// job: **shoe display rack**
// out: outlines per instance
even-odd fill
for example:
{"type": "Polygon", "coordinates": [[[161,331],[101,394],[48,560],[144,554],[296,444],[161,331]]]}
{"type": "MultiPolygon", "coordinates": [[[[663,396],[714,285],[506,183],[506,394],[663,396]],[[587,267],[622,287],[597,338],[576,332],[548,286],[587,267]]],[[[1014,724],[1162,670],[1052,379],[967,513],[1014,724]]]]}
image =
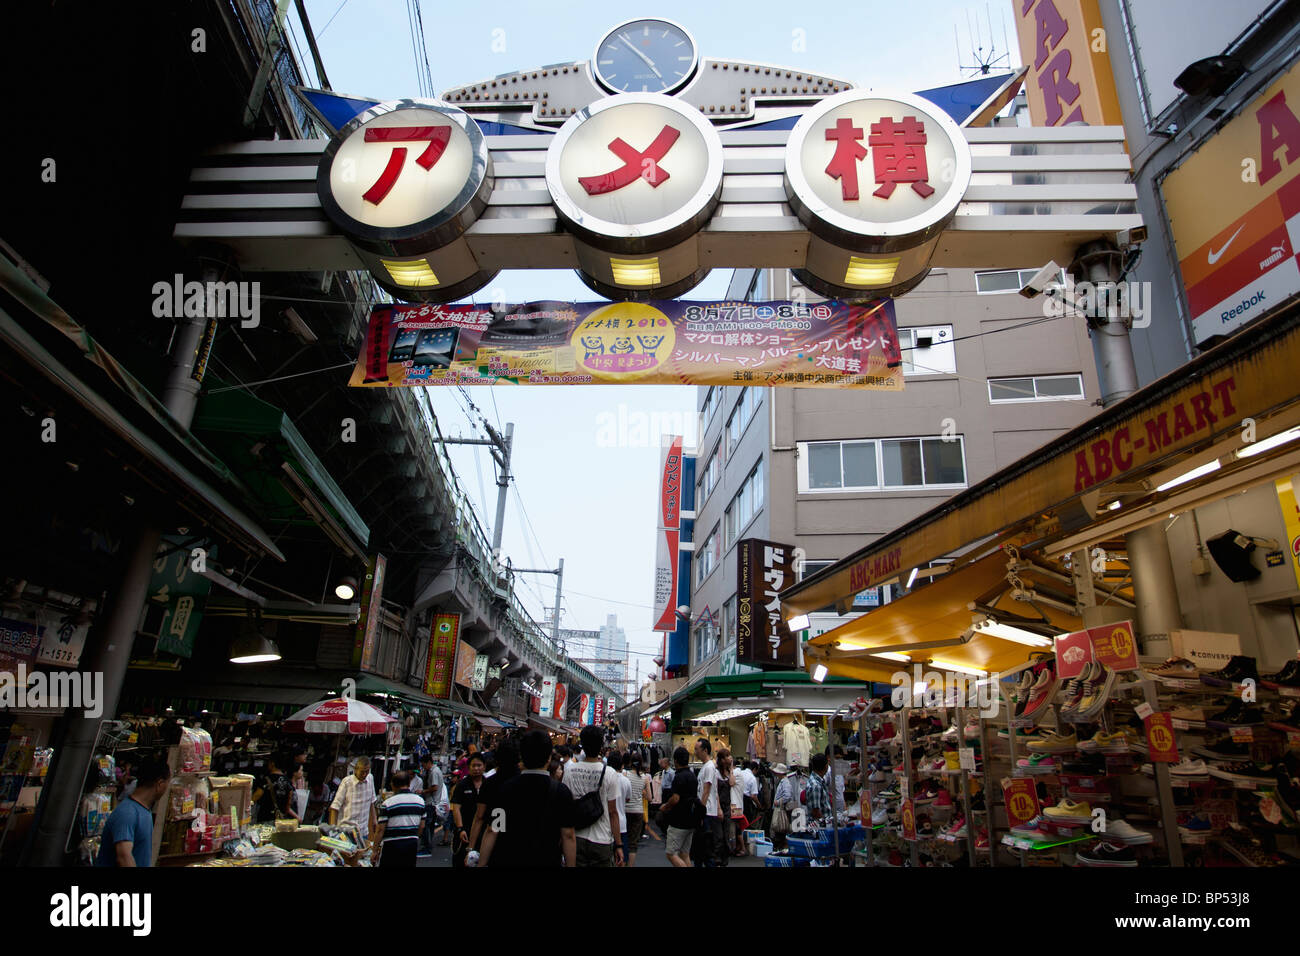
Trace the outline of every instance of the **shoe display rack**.
{"type": "Polygon", "coordinates": [[[862,803],[867,836],[855,854],[856,863],[869,866],[990,866],[992,854],[986,826],[987,814],[980,759],[982,730],[977,711],[954,699],[940,707],[920,708],[907,707],[863,716],[859,733],[864,745],[862,763],[862,803]],[[913,800],[917,824],[917,840],[905,841],[898,807],[909,797],[913,800]],[[892,736],[883,736],[885,727],[893,730],[892,736]]]}
{"type": "Polygon", "coordinates": [[[1142,864],[1183,865],[1169,764],[1156,764],[1144,775],[1140,763],[1147,750],[1145,731],[1137,710],[1144,703],[1159,711],[1157,683],[1139,672],[1118,673],[1091,661],[1076,678],[1058,680],[1055,657],[1044,653],[1023,667],[1001,703],[999,716],[986,724],[986,733],[999,742],[987,748],[990,778],[1032,780],[1041,812],[1032,820],[1012,827],[1000,786],[996,788],[996,806],[990,823],[1001,847],[1022,865],[1059,865],[1097,867],[1130,867],[1142,864]]]}
{"type": "Polygon", "coordinates": [[[1267,866],[1300,865],[1300,704],[1300,661],[1293,661],[1277,673],[1260,675],[1254,658],[1237,656],[1219,671],[1202,671],[1189,661],[1176,658],[1161,663],[1145,662],[1144,671],[1157,683],[1160,710],[1170,712],[1180,761],[1171,768],[1179,837],[1191,862],[1205,866],[1267,866]]]}

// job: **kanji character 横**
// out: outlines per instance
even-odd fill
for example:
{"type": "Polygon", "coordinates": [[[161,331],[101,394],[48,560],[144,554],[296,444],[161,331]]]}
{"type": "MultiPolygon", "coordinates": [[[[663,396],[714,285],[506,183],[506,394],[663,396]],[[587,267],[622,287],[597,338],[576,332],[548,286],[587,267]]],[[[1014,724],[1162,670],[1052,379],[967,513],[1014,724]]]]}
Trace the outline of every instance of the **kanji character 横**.
{"type": "Polygon", "coordinates": [[[927,198],[936,191],[928,183],[928,169],[925,148],[927,140],[923,124],[911,115],[899,121],[883,116],[879,122],[871,124],[868,144],[872,149],[875,180],[878,186],[873,195],[885,199],[889,199],[898,183],[908,183],[918,195],[927,198]]]}
{"type": "Polygon", "coordinates": [[[834,128],[826,128],[825,133],[826,140],[836,142],[835,151],[825,170],[831,178],[840,180],[843,200],[854,201],[859,199],[859,190],[857,172],[857,162],[867,156],[867,151],[860,141],[863,136],[862,128],[854,126],[849,118],[840,118],[834,128]]]}
{"type": "MultiPolygon", "coordinates": [[[[394,127],[370,128],[365,130],[364,142],[398,142],[427,141],[428,145],[416,159],[417,164],[427,171],[433,168],[445,151],[450,139],[451,130],[449,126],[423,126],[419,127],[394,127]]],[[[403,146],[394,146],[386,166],[378,179],[363,195],[364,200],[375,205],[380,204],[394,186],[405,164],[408,149],[403,146]]]]}
{"type": "Polygon", "coordinates": [[[599,195],[619,190],[641,177],[655,189],[669,178],[669,174],[658,165],[680,136],[680,131],[673,127],[664,125],[658,135],[644,151],[638,151],[618,136],[607,147],[623,162],[622,166],[608,173],[579,178],[579,182],[589,195],[599,195]]]}

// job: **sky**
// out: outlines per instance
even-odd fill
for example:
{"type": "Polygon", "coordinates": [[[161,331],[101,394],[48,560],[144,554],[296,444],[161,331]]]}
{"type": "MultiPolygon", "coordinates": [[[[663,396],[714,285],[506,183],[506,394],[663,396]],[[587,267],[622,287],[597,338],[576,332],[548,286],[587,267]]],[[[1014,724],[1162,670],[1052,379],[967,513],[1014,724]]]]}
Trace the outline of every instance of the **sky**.
{"type": "MultiPolygon", "coordinates": [[[[650,631],[659,433],[694,428],[696,389],[677,386],[476,387],[466,390],[477,411],[454,389],[429,390],[444,436],[483,437],[480,416],[494,425],[515,422],[511,491],[504,520],[504,551],[515,567],[554,568],[565,558],[561,627],[595,630],[615,613],[630,643],[629,674],[653,671],[661,639],[650,631]]],[[[428,58],[437,92],[513,71],[590,58],[598,39],[613,25],[642,15],[673,19],[693,33],[703,56],[740,58],[843,78],[861,87],[916,91],[970,78],[976,48],[1010,56],[994,62],[998,72],[1018,64],[1011,0],[852,0],[835,8],[762,0],[715,0],[709,3],[658,0],[653,4],[536,0],[449,4],[420,0],[428,58]]],[[[332,90],[389,100],[418,95],[417,70],[405,0],[306,0],[332,90]]],[[[503,272],[481,296],[485,301],[592,300],[598,298],[570,272],[503,272]]],[[[487,449],[464,446],[452,450],[453,465],[489,536],[495,513],[495,471],[487,449]]],[[[520,597],[537,620],[554,601],[554,575],[525,575],[520,597]]],[[[724,296],[730,273],[715,272],[683,298],[706,299],[724,296]]],[[[293,6],[289,17],[296,54],[310,80],[315,75],[293,6]]]]}

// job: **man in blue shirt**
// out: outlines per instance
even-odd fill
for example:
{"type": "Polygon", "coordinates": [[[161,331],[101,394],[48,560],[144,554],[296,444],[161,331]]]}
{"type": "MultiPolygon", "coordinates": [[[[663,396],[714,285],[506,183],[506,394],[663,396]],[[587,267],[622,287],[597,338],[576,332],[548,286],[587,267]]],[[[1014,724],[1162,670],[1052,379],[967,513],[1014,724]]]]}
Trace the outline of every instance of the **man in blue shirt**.
{"type": "Polygon", "coordinates": [[[101,838],[101,846],[94,865],[100,867],[150,867],[152,863],[153,824],[153,807],[168,790],[171,774],[166,764],[155,760],[145,760],[135,770],[136,787],[129,797],[124,798],[107,820],[101,838]]]}

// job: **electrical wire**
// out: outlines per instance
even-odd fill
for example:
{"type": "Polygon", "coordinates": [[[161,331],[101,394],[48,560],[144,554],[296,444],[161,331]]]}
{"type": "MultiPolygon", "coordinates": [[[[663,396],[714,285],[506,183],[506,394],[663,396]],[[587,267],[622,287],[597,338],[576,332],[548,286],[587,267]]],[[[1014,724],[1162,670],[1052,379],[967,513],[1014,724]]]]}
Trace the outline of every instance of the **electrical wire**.
{"type": "Polygon", "coordinates": [[[341,11],[348,1],[349,0],[342,0],[339,6],[327,21],[324,26],[316,35],[318,42],[323,35],[325,31],[341,11]]]}
{"type": "Polygon", "coordinates": [[[209,389],[207,393],[212,394],[231,390],[248,388],[296,378],[345,368],[354,367],[355,361],[313,370],[230,386],[209,389]]]}

